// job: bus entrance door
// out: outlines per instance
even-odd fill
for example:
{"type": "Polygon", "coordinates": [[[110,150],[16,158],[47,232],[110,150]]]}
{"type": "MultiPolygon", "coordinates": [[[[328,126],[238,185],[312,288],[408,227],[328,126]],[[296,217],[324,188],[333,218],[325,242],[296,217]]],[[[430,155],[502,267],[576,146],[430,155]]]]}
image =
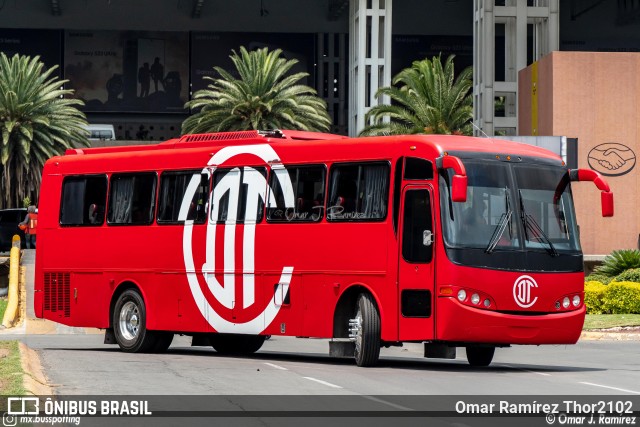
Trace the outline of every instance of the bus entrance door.
{"type": "Polygon", "coordinates": [[[434,234],[432,204],[432,190],[430,186],[406,185],[403,191],[401,209],[400,237],[398,278],[399,304],[399,337],[400,341],[417,340],[428,340],[434,337],[433,303],[434,299],[434,234]]]}

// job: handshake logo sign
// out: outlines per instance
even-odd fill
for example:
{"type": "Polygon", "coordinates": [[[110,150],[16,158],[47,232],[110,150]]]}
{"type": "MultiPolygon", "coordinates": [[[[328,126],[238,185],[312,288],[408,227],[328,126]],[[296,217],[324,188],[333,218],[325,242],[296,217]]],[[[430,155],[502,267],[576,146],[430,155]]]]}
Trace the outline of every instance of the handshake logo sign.
{"type": "Polygon", "coordinates": [[[636,155],[630,148],[622,144],[616,143],[604,143],[595,147],[589,152],[588,157],[589,166],[593,169],[606,176],[618,176],[623,175],[629,172],[634,168],[636,161],[636,155]]]}

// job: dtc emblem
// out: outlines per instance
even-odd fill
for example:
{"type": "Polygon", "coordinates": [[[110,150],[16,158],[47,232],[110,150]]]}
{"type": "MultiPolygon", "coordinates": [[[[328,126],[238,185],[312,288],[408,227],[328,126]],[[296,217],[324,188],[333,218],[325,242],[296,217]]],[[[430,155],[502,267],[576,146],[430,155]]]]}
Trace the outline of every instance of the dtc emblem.
{"type": "MultiPolygon", "coordinates": [[[[281,307],[275,298],[270,298],[264,309],[252,319],[242,322],[233,321],[225,318],[210,304],[203,291],[203,282],[220,305],[226,309],[243,310],[255,304],[255,251],[256,213],[260,200],[275,208],[275,199],[266,200],[267,179],[252,167],[233,168],[233,169],[221,180],[215,186],[210,194],[209,203],[212,213],[207,222],[205,246],[206,255],[205,262],[200,266],[195,265],[194,256],[193,221],[186,220],[190,205],[200,182],[200,175],[193,176],[187,187],[179,214],[179,220],[184,221],[183,240],[183,255],[190,290],[202,315],[217,332],[230,333],[259,334],[274,320],[281,307]],[[240,272],[236,272],[236,210],[241,202],[247,207],[242,236],[242,264],[240,272]],[[216,218],[221,198],[228,193],[228,214],[224,224],[224,232],[222,236],[216,236],[217,224],[210,218],[216,218]],[[224,267],[223,284],[216,278],[215,269],[217,257],[223,257],[224,267]],[[223,238],[223,253],[216,253],[216,238],[223,238]],[[242,292],[243,305],[235,308],[236,292],[242,292]],[[242,184],[246,186],[245,200],[240,201],[240,180],[242,175],[242,184]],[[239,291],[234,284],[238,276],[242,276],[242,287],[239,291]]],[[[265,164],[279,162],[279,157],[269,144],[257,144],[256,145],[224,147],[213,155],[202,173],[210,174],[217,168],[233,157],[241,155],[253,155],[261,159],[265,164]]],[[[294,208],[293,187],[288,173],[282,165],[276,164],[270,168],[283,189],[285,208],[294,208]]],[[[283,266],[275,295],[286,295],[292,276],[293,266],[283,266]]]]}
{"type": "Polygon", "coordinates": [[[539,287],[535,280],[531,277],[526,275],[521,276],[515,281],[513,289],[513,294],[515,302],[522,308],[529,308],[535,304],[538,298],[539,297],[532,298],[532,293],[533,289],[539,287]]]}

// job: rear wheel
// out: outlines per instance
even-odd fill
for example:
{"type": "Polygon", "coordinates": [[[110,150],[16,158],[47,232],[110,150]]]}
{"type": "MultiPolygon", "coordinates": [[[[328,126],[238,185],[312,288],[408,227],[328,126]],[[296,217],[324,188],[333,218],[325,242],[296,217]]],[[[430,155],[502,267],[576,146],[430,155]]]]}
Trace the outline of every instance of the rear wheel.
{"type": "Polygon", "coordinates": [[[495,346],[469,346],[465,348],[468,362],[471,366],[478,367],[484,367],[489,366],[492,361],[494,354],[495,350],[495,346]]]}
{"type": "Polygon", "coordinates": [[[214,334],[210,336],[210,343],[217,352],[223,354],[252,354],[259,350],[262,346],[265,340],[265,336],[255,335],[225,334],[214,334]]]}
{"type": "Polygon", "coordinates": [[[119,296],[115,306],[112,322],[116,341],[122,350],[126,352],[146,352],[151,351],[156,343],[156,337],[154,333],[146,329],[146,310],[144,302],[139,293],[133,289],[128,289],[119,296]]]}
{"type": "Polygon", "coordinates": [[[351,320],[351,336],[355,336],[355,356],[356,364],[361,367],[368,367],[375,366],[379,360],[380,348],[380,319],[378,311],[372,297],[368,294],[361,294],[357,302],[355,319],[351,320]]]}

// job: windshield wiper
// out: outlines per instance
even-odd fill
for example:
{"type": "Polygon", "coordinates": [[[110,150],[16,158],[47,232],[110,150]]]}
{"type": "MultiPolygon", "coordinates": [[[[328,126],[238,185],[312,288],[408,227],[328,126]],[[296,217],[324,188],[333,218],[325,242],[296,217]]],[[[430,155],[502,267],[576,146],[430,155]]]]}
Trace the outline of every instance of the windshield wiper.
{"type": "Polygon", "coordinates": [[[502,214],[499,221],[486,249],[485,248],[485,253],[491,254],[495,249],[506,228],[510,221],[512,215],[512,211],[510,207],[509,193],[507,188],[505,186],[505,198],[506,212],[502,214]]]}
{"type": "Polygon", "coordinates": [[[526,213],[521,192],[519,189],[519,201],[521,213],[521,218],[524,228],[525,240],[533,241],[529,237],[529,232],[531,230],[532,238],[547,243],[548,248],[545,248],[550,255],[554,257],[558,256],[559,254],[548,236],[544,232],[533,216],[526,213]]]}

